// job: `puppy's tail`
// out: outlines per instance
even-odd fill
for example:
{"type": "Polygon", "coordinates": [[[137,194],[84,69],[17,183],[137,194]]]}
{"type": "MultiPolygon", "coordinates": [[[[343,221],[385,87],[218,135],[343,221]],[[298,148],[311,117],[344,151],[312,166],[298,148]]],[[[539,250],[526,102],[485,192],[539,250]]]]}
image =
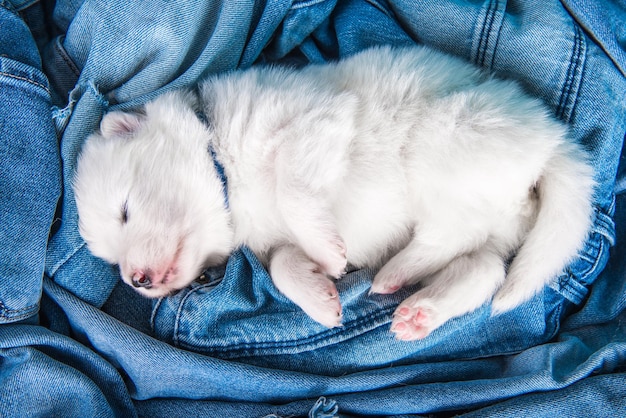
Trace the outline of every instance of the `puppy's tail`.
{"type": "Polygon", "coordinates": [[[535,223],[511,264],[505,281],[494,297],[492,304],[492,314],[496,315],[509,311],[532,297],[537,293],[570,262],[575,258],[587,235],[592,221],[592,196],[594,185],[592,168],[582,159],[583,153],[577,146],[569,143],[562,143],[557,148],[555,154],[547,163],[543,174],[537,185],[537,190],[539,198],[538,211],[535,223]]]}

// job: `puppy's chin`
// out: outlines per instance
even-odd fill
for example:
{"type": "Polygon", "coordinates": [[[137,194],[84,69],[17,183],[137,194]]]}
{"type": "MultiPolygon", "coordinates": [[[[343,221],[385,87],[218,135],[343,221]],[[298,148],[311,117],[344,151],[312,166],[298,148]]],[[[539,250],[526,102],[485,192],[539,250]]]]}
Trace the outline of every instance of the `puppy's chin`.
{"type": "Polygon", "coordinates": [[[207,268],[219,266],[227,262],[231,252],[225,252],[221,254],[215,253],[205,258],[203,265],[198,274],[199,275],[203,270],[207,268]]]}

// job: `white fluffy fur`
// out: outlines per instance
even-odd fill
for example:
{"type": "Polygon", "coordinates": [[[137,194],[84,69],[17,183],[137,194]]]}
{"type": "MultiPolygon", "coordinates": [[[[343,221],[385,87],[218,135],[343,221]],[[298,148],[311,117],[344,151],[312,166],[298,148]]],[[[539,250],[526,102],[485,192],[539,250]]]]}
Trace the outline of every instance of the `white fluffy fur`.
{"type": "Polygon", "coordinates": [[[405,285],[421,281],[426,285],[398,307],[391,327],[399,339],[421,339],[449,319],[471,311],[492,299],[495,314],[509,310],[533,296],[574,258],[586,236],[591,220],[592,173],[580,148],[566,141],[566,128],[551,117],[538,101],[526,96],[515,83],[494,79],[467,63],[423,47],[399,49],[373,48],[337,63],[311,66],[298,70],[265,67],[213,77],[201,84],[198,104],[189,92],[173,92],[158,98],[138,114],[110,113],[103,118],[101,132],[88,139],[80,156],[75,185],[81,233],[94,254],[119,265],[125,281],[149,276],[152,287],[139,286],[138,291],[156,298],[188,285],[204,266],[222,261],[236,246],[247,245],[266,264],[277,288],[317,321],[329,327],[341,325],[341,305],[333,280],[341,277],[348,263],[356,267],[381,267],[372,284],[372,293],[391,293],[405,285]],[[225,206],[222,185],[208,150],[210,143],[227,175],[229,208],[225,206]],[[198,105],[207,116],[208,127],[195,114],[198,105]],[[507,270],[507,262],[515,252],[515,257],[507,270]]]}

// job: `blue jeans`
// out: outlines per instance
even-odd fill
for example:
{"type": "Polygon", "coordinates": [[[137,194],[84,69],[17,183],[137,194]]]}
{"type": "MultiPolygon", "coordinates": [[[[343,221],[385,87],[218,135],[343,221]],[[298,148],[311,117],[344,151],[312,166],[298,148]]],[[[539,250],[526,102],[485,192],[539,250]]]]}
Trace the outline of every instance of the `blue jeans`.
{"type": "Polygon", "coordinates": [[[0,326],[0,416],[317,416],[347,416],[454,413],[470,416],[626,415],[626,165],[619,165],[626,125],[626,54],[622,37],[626,14],[621,2],[543,1],[328,1],[244,0],[171,2],[57,1],[52,10],[47,2],[0,1],[0,326]],[[507,78],[516,79],[571,127],[572,138],[587,147],[596,173],[595,222],[581,255],[557,280],[529,302],[500,317],[490,318],[488,306],[449,322],[421,342],[396,342],[388,329],[393,309],[405,295],[367,296],[373,271],[354,271],[338,283],[345,318],[342,329],[323,329],[277,292],[256,258],[247,249],[236,251],[225,266],[207,271],[207,277],[174,296],[152,303],[120,283],[116,268],[92,257],[78,234],[76,210],[70,185],[81,142],[97,128],[104,111],[130,109],[170,89],[191,85],[205,75],[266,62],[309,63],[341,58],[373,44],[407,44],[420,42],[462,57],[507,78]]]}

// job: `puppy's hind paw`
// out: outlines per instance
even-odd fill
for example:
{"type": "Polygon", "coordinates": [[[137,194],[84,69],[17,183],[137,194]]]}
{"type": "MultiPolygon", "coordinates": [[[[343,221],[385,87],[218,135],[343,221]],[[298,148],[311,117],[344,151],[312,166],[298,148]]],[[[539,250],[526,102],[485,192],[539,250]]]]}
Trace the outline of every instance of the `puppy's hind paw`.
{"type": "Polygon", "coordinates": [[[396,271],[389,271],[392,269],[386,269],[384,266],[375,277],[370,289],[370,294],[393,294],[403,287],[406,283],[406,279],[401,274],[396,271]]]}
{"type": "Polygon", "coordinates": [[[533,297],[538,291],[528,286],[523,286],[519,285],[519,282],[515,283],[511,282],[506,282],[496,293],[492,300],[491,307],[491,316],[497,316],[512,310],[533,297]]]}
{"type": "Polygon", "coordinates": [[[436,327],[433,323],[434,312],[428,308],[424,307],[419,307],[411,308],[407,306],[400,306],[395,312],[391,327],[391,332],[393,332],[398,340],[406,341],[410,341],[422,339],[429,335],[436,327]]]}
{"type": "Polygon", "coordinates": [[[337,327],[342,325],[342,308],[338,292],[334,283],[323,274],[315,272],[311,272],[309,276],[300,276],[304,281],[301,287],[286,295],[304,311],[310,318],[323,325],[329,328],[337,327]]]}

